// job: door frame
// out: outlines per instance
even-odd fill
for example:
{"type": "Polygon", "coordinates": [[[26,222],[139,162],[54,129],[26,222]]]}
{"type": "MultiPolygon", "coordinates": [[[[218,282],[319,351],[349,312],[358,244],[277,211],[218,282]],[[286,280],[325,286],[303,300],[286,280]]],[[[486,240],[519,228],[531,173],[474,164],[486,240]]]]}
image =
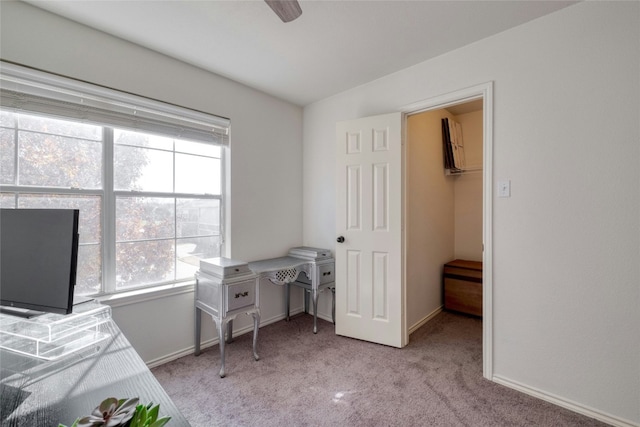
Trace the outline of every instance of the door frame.
{"type": "MultiPolygon", "coordinates": [[[[493,80],[485,83],[455,91],[402,106],[397,110],[403,113],[403,159],[406,159],[406,124],[407,116],[430,110],[435,110],[474,100],[483,99],[483,243],[483,316],[482,320],[483,328],[483,376],[492,381],[493,373],[493,294],[492,290],[493,276],[492,262],[493,256],[492,232],[493,166],[493,80]]],[[[403,221],[403,252],[402,256],[403,272],[403,277],[407,278],[406,247],[407,242],[406,199],[406,185],[403,185],[403,205],[402,209],[403,221]]],[[[403,160],[403,182],[406,182],[407,168],[403,160]]],[[[403,278],[403,288],[406,296],[406,285],[403,278]]],[[[406,302],[405,305],[404,321],[406,322],[406,302]]]]}

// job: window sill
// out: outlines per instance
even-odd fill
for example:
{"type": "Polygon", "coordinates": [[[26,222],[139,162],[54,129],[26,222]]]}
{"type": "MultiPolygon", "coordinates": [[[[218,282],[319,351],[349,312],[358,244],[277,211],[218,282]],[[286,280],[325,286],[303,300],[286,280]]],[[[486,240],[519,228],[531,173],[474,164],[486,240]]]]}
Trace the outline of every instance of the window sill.
{"type": "Polygon", "coordinates": [[[117,307],[136,304],[156,299],[187,293],[192,293],[194,290],[195,281],[180,283],[133,290],[110,295],[104,295],[96,298],[99,302],[113,307],[117,307]]]}

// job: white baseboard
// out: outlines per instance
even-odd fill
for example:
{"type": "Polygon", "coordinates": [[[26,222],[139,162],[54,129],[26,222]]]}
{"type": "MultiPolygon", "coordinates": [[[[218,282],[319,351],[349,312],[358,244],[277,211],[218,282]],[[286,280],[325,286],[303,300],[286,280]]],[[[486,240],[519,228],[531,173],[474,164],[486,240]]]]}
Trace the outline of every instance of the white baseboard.
{"type": "MultiPolygon", "coordinates": [[[[331,314],[325,314],[319,311],[317,317],[319,319],[321,319],[333,324],[333,320],[331,314]]],[[[313,315],[313,311],[311,309],[309,315],[313,315]]],[[[304,310],[300,311],[303,312],[303,311],[304,310]]]]}
{"type": "Polygon", "coordinates": [[[410,327],[408,333],[411,334],[432,319],[443,310],[443,306],[440,306],[415,324],[410,327]]]}
{"type": "MultiPolygon", "coordinates": [[[[145,361],[146,365],[150,368],[156,367],[188,355],[193,355],[195,349],[195,345],[193,345],[161,357],[147,361],[145,361]]],[[[260,328],[279,321],[285,319],[286,315],[282,314],[281,315],[275,316],[269,319],[261,319],[260,324],[260,328]]],[[[243,328],[233,331],[233,336],[236,337],[244,334],[253,332],[253,323],[243,328]]],[[[216,336],[215,338],[207,340],[201,342],[201,349],[213,346],[219,343],[219,340],[216,336]]],[[[303,312],[302,308],[291,311],[290,316],[303,312]]]]}
{"type": "Polygon", "coordinates": [[[507,387],[513,389],[572,411],[617,427],[640,427],[640,424],[632,421],[626,420],[620,418],[566,399],[506,378],[494,374],[492,380],[497,383],[507,387]]]}

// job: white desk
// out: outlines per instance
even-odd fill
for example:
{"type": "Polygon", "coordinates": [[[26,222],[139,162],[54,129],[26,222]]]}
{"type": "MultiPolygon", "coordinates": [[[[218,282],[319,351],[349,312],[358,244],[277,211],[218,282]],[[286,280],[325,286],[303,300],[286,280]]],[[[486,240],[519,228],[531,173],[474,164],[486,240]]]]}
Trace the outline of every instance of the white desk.
{"type": "MultiPolygon", "coordinates": [[[[287,320],[289,319],[290,303],[290,284],[301,287],[311,294],[313,305],[314,324],[312,332],[317,333],[317,303],[319,293],[326,289],[333,289],[335,285],[334,259],[330,257],[326,257],[321,259],[314,259],[290,256],[270,259],[257,261],[248,263],[249,269],[260,276],[260,278],[265,278],[275,284],[285,286],[286,298],[286,312],[287,320]],[[306,277],[300,276],[301,272],[305,273],[306,277]]],[[[307,303],[304,310],[308,310],[307,303]]]]}
{"type": "MultiPolygon", "coordinates": [[[[334,290],[335,284],[334,260],[328,250],[306,247],[291,248],[294,255],[258,261],[249,263],[225,258],[217,258],[201,260],[200,269],[196,274],[195,301],[195,356],[200,354],[201,317],[203,311],[211,316],[215,323],[218,332],[221,361],[220,377],[225,377],[225,344],[232,341],[233,321],[238,314],[251,314],[254,320],[253,353],[255,360],[260,360],[257,351],[257,338],[260,319],[259,298],[259,279],[264,278],[278,285],[284,285],[286,289],[286,317],[289,321],[290,303],[290,283],[305,290],[305,312],[308,312],[307,292],[311,294],[313,303],[314,321],[313,332],[317,334],[317,302],[319,293],[326,289],[334,290]]],[[[333,300],[332,315],[335,324],[335,295],[332,291],[333,300]]]]}
{"type": "Polygon", "coordinates": [[[215,323],[218,334],[221,359],[221,368],[219,374],[221,378],[225,378],[225,343],[232,342],[233,320],[240,314],[246,313],[252,316],[254,321],[253,344],[253,356],[255,360],[260,360],[257,351],[257,339],[260,319],[259,298],[259,285],[258,276],[249,270],[246,263],[223,258],[200,261],[200,269],[196,274],[195,301],[195,349],[194,353],[197,357],[200,353],[201,325],[201,317],[203,311],[211,316],[215,323]],[[225,341],[225,331],[227,336],[225,341]]]}

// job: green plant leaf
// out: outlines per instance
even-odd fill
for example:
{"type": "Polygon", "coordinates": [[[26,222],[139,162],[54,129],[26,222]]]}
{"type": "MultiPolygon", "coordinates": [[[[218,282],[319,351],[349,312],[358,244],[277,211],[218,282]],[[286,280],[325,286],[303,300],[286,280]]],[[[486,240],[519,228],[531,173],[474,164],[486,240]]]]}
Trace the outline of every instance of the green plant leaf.
{"type": "Polygon", "coordinates": [[[136,406],[136,411],[130,423],[129,427],[142,427],[144,422],[144,421],[141,417],[141,410],[145,407],[141,404],[140,404],[136,406]]]}
{"type": "Polygon", "coordinates": [[[146,425],[147,417],[147,409],[145,406],[141,406],[143,407],[139,408],[140,418],[140,422],[139,426],[141,427],[146,425]]]}
{"type": "Polygon", "coordinates": [[[155,422],[157,420],[159,412],[159,404],[154,406],[150,409],[149,410],[147,414],[147,421],[151,424],[155,422]]]}

